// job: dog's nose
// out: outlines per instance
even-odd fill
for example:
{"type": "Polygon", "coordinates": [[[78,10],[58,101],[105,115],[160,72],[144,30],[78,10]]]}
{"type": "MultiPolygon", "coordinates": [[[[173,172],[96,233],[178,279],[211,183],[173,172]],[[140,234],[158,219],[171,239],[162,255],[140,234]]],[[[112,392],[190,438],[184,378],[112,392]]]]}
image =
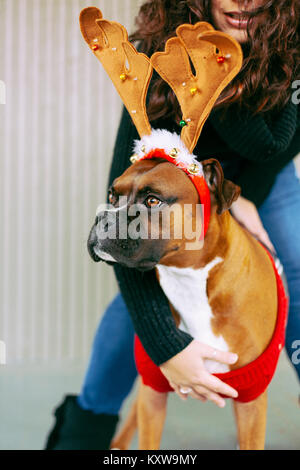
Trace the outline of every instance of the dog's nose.
{"type": "Polygon", "coordinates": [[[113,227],[116,223],[116,219],[115,214],[112,213],[106,210],[105,210],[96,215],[95,224],[97,227],[99,224],[99,230],[103,233],[107,233],[111,227],[113,227]]]}
{"type": "Polygon", "coordinates": [[[100,259],[96,254],[94,250],[94,248],[97,244],[97,237],[95,229],[95,224],[91,229],[87,243],[87,245],[88,251],[92,259],[96,262],[100,261],[100,259]]]}

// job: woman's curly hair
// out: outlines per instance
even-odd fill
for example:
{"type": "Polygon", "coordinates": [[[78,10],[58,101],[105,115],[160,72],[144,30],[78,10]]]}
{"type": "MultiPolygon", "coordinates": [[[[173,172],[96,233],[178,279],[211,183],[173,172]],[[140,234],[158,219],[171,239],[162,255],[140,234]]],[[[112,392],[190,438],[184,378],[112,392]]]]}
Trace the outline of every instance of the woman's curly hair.
{"type": "MultiPolygon", "coordinates": [[[[300,35],[299,25],[300,9],[300,0],[270,0],[264,2],[261,6],[252,11],[251,16],[261,15],[262,21],[255,21],[248,29],[248,41],[242,45],[244,57],[242,69],[235,79],[228,85],[217,101],[216,106],[226,107],[233,102],[249,109],[252,113],[278,111],[290,100],[292,91],[291,85],[294,80],[299,77],[300,69],[299,39],[300,35]]],[[[176,34],[176,29],[180,24],[187,23],[194,24],[199,21],[207,21],[213,24],[210,0],[148,0],[141,7],[136,20],[137,30],[129,37],[133,41],[140,41],[139,50],[148,55],[163,50],[166,40],[176,34]]],[[[151,121],[163,117],[172,117],[178,120],[181,114],[179,105],[173,92],[161,78],[157,76],[151,90],[148,106],[148,114],[151,121]]]]}

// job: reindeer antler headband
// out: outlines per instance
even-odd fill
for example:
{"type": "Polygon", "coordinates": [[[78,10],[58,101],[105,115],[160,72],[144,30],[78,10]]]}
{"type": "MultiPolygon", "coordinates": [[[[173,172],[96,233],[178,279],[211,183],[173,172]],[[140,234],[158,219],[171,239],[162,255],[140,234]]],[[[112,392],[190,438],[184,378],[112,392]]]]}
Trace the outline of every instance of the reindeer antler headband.
{"type": "Polygon", "coordinates": [[[200,22],[194,25],[184,24],[177,28],[175,37],[171,38],[166,42],[165,51],[156,53],[149,59],[145,54],[139,53],[129,41],[127,31],[121,24],[103,19],[101,11],[94,7],[84,8],[80,15],[80,26],[84,38],[102,64],[115,86],[132,119],[141,139],[135,146],[135,154],[131,159],[132,163],[142,159],[158,157],[165,158],[183,169],[193,181],[203,204],[203,189],[206,185],[200,165],[192,153],[196,145],[205,122],[218,97],[223,90],[238,73],[242,65],[242,52],[239,43],[229,35],[215,30],[208,22],[200,22]],[[152,131],[146,111],[146,97],[152,75],[153,67],[170,86],[178,99],[183,115],[181,123],[182,131],[180,137],[167,131],[152,131]],[[191,70],[190,60],[195,70],[195,75],[191,70]]]}

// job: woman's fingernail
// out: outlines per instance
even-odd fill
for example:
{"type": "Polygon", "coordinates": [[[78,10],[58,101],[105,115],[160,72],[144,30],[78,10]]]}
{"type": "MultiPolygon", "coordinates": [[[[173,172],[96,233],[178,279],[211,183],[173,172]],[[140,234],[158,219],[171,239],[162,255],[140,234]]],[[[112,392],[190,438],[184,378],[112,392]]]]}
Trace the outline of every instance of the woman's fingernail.
{"type": "Polygon", "coordinates": [[[231,363],[235,363],[238,359],[238,355],[233,353],[230,355],[230,361],[231,363]]]}

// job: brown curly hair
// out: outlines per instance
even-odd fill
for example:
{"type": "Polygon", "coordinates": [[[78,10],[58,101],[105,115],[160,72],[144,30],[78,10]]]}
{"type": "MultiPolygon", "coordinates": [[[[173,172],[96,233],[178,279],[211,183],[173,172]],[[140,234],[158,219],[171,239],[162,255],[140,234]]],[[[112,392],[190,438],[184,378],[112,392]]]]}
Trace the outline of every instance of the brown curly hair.
{"type": "MultiPolygon", "coordinates": [[[[242,44],[244,59],[241,71],[220,96],[215,106],[227,108],[232,102],[244,106],[254,114],[260,112],[279,111],[289,101],[292,92],[291,84],[299,75],[300,56],[299,51],[299,41],[300,33],[299,28],[300,6],[299,0],[269,0],[259,7],[252,11],[251,16],[258,15],[263,15],[263,21],[257,21],[250,25],[248,21],[248,41],[242,44]]],[[[163,50],[166,40],[175,35],[176,28],[181,24],[186,23],[194,24],[199,21],[207,21],[213,24],[210,0],[148,0],[141,7],[136,20],[137,29],[129,38],[134,42],[139,40],[139,50],[148,55],[163,50]]],[[[155,120],[161,117],[170,117],[180,121],[181,114],[178,102],[173,92],[169,87],[159,76],[155,75],[155,79],[152,86],[148,104],[148,114],[151,121],[155,120]]]]}

